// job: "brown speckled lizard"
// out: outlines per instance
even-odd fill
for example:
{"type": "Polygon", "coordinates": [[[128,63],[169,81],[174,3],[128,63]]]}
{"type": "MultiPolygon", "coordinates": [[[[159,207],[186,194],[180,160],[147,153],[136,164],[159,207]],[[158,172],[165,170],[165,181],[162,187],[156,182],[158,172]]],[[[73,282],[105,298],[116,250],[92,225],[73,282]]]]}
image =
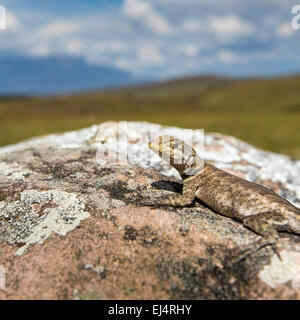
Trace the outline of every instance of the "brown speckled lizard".
{"type": "Polygon", "coordinates": [[[192,204],[196,198],[221,215],[235,219],[241,222],[247,227],[262,237],[258,242],[245,249],[255,251],[267,245],[271,245],[277,254],[275,245],[278,236],[277,231],[285,231],[293,233],[300,234],[300,209],[268,188],[256,183],[251,182],[236,176],[217,168],[210,164],[200,159],[193,148],[177,138],[168,136],[161,136],[157,140],[149,142],[149,148],[164,159],[169,159],[169,164],[178,171],[183,181],[183,189],[182,194],[176,194],[164,199],[156,200],[155,198],[155,203],[146,203],[150,205],[187,206],[192,204]]]}

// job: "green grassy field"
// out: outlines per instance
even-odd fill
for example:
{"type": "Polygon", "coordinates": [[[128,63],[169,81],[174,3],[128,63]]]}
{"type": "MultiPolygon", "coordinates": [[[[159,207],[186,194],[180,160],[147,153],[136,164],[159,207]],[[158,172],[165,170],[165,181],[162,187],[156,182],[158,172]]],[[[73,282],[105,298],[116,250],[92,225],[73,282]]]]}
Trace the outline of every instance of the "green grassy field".
{"type": "Polygon", "coordinates": [[[0,145],[11,144],[35,136],[50,133],[77,129],[109,120],[124,120],[147,121],[189,128],[201,128],[208,132],[213,131],[232,135],[263,149],[287,154],[300,160],[300,76],[271,79],[229,80],[218,78],[196,78],[184,79],[153,85],[148,85],[132,88],[44,98],[0,98],[0,145]]]}

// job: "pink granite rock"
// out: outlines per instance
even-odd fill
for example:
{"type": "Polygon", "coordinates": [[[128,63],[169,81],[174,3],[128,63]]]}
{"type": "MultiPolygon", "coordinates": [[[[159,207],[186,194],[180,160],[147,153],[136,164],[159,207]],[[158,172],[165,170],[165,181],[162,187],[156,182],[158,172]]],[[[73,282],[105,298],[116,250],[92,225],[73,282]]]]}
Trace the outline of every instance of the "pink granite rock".
{"type": "MultiPolygon", "coordinates": [[[[117,123],[109,122],[79,131],[36,138],[19,144],[0,149],[0,267],[0,299],[9,299],[300,299],[300,252],[299,237],[283,233],[278,243],[282,260],[281,262],[270,248],[263,249],[240,262],[235,262],[243,246],[257,240],[258,236],[235,221],[215,213],[200,204],[187,208],[164,208],[140,206],[141,199],[150,197],[154,198],[180,191],[180,182],[176,173],[158,159],[147,160],[147,141],[150,131],[159,134],[180,134],[183,130],[145,123],[127,123],[121,134],[128,137],[128,149],[131,157],[127,164],[110,164],[106,158],[99,159],[98,147],[113,148],[111,139],[119,128],[117,123]]],[[[300,205],[300,161],[295,161],[285,156],[259,150],[234,138],[217,134],[205,134],[205,158],[217,166],[253,181],[266,185],[298,206],[300,205]]]]}

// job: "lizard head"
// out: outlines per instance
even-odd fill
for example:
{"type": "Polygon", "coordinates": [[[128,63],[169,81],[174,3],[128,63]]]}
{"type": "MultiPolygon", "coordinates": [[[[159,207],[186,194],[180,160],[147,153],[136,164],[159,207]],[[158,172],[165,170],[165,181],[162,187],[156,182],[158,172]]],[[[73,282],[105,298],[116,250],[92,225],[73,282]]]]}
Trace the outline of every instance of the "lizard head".
{"type": "Polygon", "coordinates": [[[197,155],[195,150],[189,145],[185,143],[181,140],[173,136],[168,136],[164,135],[159,137],[158,139],[154,140],[149,143],[149,148],[176,169],[182,177],[196,174],[202,170],[201,161],[197,155]]]}

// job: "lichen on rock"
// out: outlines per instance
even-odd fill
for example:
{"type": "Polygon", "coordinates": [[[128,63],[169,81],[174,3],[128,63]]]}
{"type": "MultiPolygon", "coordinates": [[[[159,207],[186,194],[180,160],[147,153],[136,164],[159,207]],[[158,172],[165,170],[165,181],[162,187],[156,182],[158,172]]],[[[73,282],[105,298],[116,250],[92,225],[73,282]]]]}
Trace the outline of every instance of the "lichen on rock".
{"type": "Polygon", "coordinates": [[[29,245],[36,243],[41,243],[50,236],[52,232],[64,236],[70,231],[79,225],[80,221],[89,217],[89,213],[84,211],[85,205],[78,200],[76,194],[69,193],[56,190],[43,191],[31,190],[27,190],[20,193],[20,200],[12,202],[6,201],[0,202],[0,241],[6,241],[10,243],[22,243],[24,245],[16,251],[15,255],[21,255],[28,249],[29,245]]]}

